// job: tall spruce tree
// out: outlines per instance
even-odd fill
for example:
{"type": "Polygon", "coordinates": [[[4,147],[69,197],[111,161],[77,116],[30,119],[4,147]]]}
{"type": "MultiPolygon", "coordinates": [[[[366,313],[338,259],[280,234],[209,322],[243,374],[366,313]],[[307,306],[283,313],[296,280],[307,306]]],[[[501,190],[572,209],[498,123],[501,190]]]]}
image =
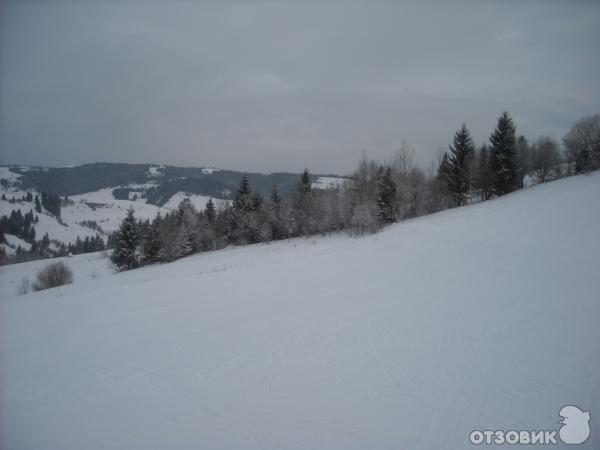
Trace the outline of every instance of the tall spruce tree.
{"type": "Polygon", "coordinates": [[[233,203],[233,213],[230,219],[229,232],[229,236],[234,242],[244,244],[257,242],[260,234],[260,229],[258,217],[262,206],[262,197],[256,193],[252,191],[248,177],[245,175],[241,181],[233,203]]]}
{"type": "Polygon", "coordinates": [[[517,186],[516,155],[516,140],[515,136],[516,130],[515,126],[508,112],[504,112],[499,118],[496,127],[489,138],[491,146],[491,155],[492,187],[495,194],[499,196],[506,194],[515,190],[517,186]]]}
{"type": "Polygon", "coordinates": [[[465,124],[455,133],[453,140],[453,145],[449,145],[450,151],[448,162],[448,171],[447,175],[448,187],[456,205],[461,205],[465,203],[468,194],[471,188],[471,162],[473,158],[474,147],[470,133],[465,124]]]}
{"type": "Polygon", "coordinates": [[[307,167],[305,168],[298,184],[295,192],[292,193],[292,214],[295,231],[294,232],[298,235],[304,235],[311,234],[314,230],[315,219],[314,214],[314,195],[312,191],[312,186],[311,177],[307,167]]]}
{"type": "Polygon", "coordinates": [[[394,180],[391,168],[389,166],[380,172],[377,189],[377,215],[378,221],[382,224],[392,223],[396,221],[395,207],[396,199],[396,184],[394,180]]]}
{"type": "Polygon", "coordinates": [[[207,220],[209,224],[213,224],[215,223],[216,215],[216,209],[213,201],[211,197],[207,203],[206,202],[205,209],[205,213],[207,220]]]}
{"type": "Polygon", "coordinates": [[[35,211],[38,213],[42,213],[40,200],[39,198],[37,194],[36,193],[34,200],[35,207],[35,211]]]}
{"type": "Polygon", "coordinates": [[[144,237],[142,256],[142,260],[143,264],[152,264],[157,262],[161,259],[159,257],[162,246],[160,227],[161,218],[159,212],[150,224],[144,237]]]}
{"type": "Polygon", "coordinates": [[[276,240],[285,238],[287,235],[282,213],[282,200],[276,185],[274,185],[271,190],[268,214],[271,230],[271,235],[272,239],[276,240]]]}
{"type": "Polygon", "coordinates": [[[252,211],[252,196],[251,198],[252,191],[248,177],[244,175],[237,190],[233,205],[236,211],[242,213],[247,213],[252,211]]]}
{"type": "Polygon", "coordinates": [[[138,258],[138,246],[139,238],[137,222],[134,216],[134,211],[131,206],[127,212],[126,216],[123,220],[118,231],[116,242],[110,259],[119,271],[130,270],[135,268],[139,265],[138,258]]]}

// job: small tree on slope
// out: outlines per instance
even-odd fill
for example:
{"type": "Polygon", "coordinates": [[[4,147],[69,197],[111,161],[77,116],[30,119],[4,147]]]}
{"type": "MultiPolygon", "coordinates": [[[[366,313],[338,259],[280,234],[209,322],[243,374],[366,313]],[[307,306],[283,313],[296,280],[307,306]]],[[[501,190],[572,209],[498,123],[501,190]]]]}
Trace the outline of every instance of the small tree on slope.
{"type": "Polygon", "coordinates": [[[137,252],[139,239],[138,227],[134,215],[134,211],[131,206],[127,212],[126,216],[123,220],[118,231],[115,247],[111,255],[111,260],[119,271],[130,270],[137,267],[139,265],[137,252]]]}

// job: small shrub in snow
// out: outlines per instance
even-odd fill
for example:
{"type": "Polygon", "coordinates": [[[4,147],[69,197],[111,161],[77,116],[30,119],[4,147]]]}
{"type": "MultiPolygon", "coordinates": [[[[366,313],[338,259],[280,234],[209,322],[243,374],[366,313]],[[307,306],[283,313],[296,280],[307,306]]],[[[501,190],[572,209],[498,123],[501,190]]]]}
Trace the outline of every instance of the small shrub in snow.
{"type": "Polygon", "coordinates": [[[48,265],[37,273],[36,281],[33,284],[33,290],[38,291],[48,289],[72,283],[73,279],[73,272],[67,265],[62,262],[56,262],[48,265]]]}

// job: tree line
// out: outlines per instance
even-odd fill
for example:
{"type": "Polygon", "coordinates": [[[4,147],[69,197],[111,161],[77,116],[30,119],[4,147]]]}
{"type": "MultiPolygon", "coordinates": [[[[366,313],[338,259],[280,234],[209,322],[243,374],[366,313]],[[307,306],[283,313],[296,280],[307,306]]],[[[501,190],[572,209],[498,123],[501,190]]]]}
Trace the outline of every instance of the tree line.
{"type": "Polygon", "coordinates": [[[522,135],[517,135],[515,124],[508,113],[503,112],[486,143],[477,148],[465,123],[457,130],[447,151],[441,153],[438,161],[425,171],[413,163],[414,151],[404,142],[399,150],[386,162],[370,161],[365,154],[344,186],[327,190],[313,189],[311,176],[307,168],[292,191],[283,196],[274,185],[269,196],[263,196],[253,188],[247,175],[241,178],[233,202],[217,207],[211,198],[202,210],[196,210],[189,199],[184,199],[176,210],[164,216],[158,215],[152,220],[141,221],[134,218],[134,210],[130,209],[113,239],[112,261],[118,270],[127,270],[148,264],[172,261],[194,253],[219,249],[229,245],[243,245],[317,234],[345,231],[352,235],[374,232],[390,223],[504,195],[530,184],[539,183],[565,176],[600,169],[600,116],[587,117],[575,123],[563,140],[565,152],[561,154],[560,143],[548,137],[541,137],[531,143],[522,135]]]}

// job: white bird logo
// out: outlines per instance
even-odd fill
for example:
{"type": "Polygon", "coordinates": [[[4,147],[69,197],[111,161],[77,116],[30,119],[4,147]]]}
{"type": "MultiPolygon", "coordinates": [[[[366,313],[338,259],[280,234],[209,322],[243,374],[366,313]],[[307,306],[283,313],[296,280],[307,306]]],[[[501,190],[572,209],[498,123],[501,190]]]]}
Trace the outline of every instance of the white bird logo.
{"type": "Polygon", "coordinates": [[[560,422],[562,426],[559,432],[560,439],[566,444],[580,444],[584,442],[589,438],[590,432],[590,428],[589,424],[590,418],[590,411],[583,411],[575,406],[569,405],[562,408],[559,413],[562,419],[560,422]]]}

